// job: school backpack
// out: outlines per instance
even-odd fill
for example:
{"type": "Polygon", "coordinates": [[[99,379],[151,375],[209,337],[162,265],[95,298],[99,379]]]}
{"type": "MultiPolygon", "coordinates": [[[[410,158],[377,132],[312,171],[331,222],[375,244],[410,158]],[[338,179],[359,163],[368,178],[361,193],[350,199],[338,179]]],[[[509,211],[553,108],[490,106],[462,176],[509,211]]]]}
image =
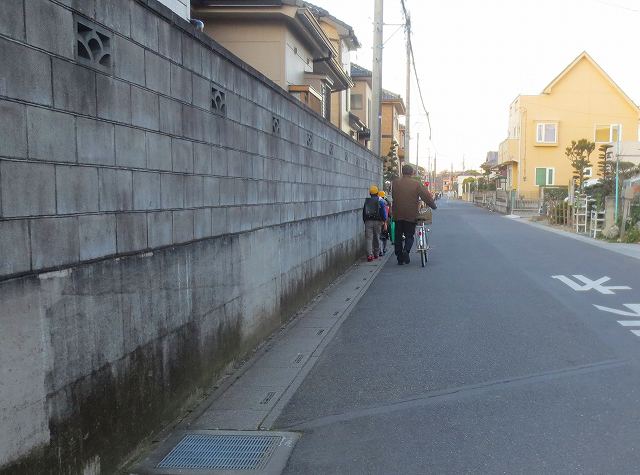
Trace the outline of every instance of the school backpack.
{"type": "Polygon", "coordinates": [[[380,220],[380,202],[378,197],[370,197],[365,200],[364,208],[364,212],[365,220],[380,220]]]}

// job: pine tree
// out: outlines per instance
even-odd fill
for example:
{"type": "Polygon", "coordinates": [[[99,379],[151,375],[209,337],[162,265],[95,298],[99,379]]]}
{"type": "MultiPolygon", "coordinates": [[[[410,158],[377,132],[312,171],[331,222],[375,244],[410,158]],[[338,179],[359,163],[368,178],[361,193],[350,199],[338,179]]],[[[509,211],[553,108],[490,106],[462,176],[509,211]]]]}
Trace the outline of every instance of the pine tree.
{"type": "Polygon", "coordinates": [[[590,157],[591,153],[595,150],[595,143],[585,139],[581,139],[576,142],[575,140],[572,141],[570,146],[565,149],[565,154],[570,161],[574,171],[574,178],[578,181],[580,192],[583,192],[585,179],[585,169],[591,166],[590,157]]]}
{"type": "Polygon", "coordinates": [[[398,156],[398,149],[399,145],[397,141],[393,140],[389,151],[385,157],[383,157],[383,173],[385,182],[394,180],[394,179],[399,177],[398,156]]]}
{"type": "Polygon", "coordinates": [[[613,146],[610,144],[603,144],[598,148],[599,152],[598,171],[599,174],[602,178],[602,191],[604,196],[608,196],[613,191],[614,187],[613,176],[614,172],[610,158],[610,150],[613,146]]]}

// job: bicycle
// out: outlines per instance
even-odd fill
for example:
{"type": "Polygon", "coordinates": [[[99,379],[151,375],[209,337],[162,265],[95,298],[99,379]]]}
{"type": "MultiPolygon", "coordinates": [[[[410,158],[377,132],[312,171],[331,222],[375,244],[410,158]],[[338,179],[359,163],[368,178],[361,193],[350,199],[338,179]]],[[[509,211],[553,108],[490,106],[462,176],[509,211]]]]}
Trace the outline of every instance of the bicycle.
{"type": "Polygon", "coordinates": [[[428,261],[428,255],[430,248],[428,240],[428,234],[430,230],[426,225],[426,221],[418,221],[416,227],[416,251],[420,253],[421,259],[421,267],[425,267],[425,266],[428,261]]]}

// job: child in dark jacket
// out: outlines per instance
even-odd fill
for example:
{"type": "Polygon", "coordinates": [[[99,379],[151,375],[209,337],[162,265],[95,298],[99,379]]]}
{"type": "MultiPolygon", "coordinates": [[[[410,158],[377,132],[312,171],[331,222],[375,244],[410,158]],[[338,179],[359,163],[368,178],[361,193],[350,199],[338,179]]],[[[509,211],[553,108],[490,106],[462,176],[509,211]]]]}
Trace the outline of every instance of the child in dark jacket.
{"type": "Polygon", "coordinates": [[[376,185],[372,185],[369,189],[369,198],[366,199],[363,208],[362,215],[365,226],[365,236],[367,251],[367,260],[371,261],[378,258],[381,254],[379,237],[383,227],[387,220],[387,210],[383,200],[378,195],[379,190],[376,185]]]}

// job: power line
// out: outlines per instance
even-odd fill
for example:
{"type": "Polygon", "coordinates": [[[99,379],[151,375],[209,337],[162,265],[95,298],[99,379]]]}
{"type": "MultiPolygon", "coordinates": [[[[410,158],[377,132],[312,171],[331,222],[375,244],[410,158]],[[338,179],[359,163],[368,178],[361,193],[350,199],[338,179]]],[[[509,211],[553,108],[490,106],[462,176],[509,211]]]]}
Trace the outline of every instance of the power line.
{"type": "Polygon", "coordinates": [[[410,40],[409,44],[411,56],[411,60],[419,94],[419,95],[423,109],[425,112],[429,129],[429,139],[431,140],[432,131],[431,129],[430,116],[428,111],[425,105],[419,79],[418,80],[417,70],[415,64],[415,59],[412,44],[410,40]]]}
{"type": "Polygon", "coordinates": [[[410,18],[405,4],[405,0],[401,0],[401,4],[405,21],[406,27],[408,31],[407,39],[409,44],[410,58],[415,78],[422,107],[426,115],[428,125],[429,129],[429,140],[433,139],[432,138],[432,130],[430,120],[430,115],[426,107],[423,96],[415,62],[415,58],[411,38],[411,27],[410,18]]]}
{"type": "Polygon", "coordinates": [[[640,13],[640,10],[613,3],[603,0],[591,0],[597,3],[611,7],[620,9],[636,13],[640,13]]]}

